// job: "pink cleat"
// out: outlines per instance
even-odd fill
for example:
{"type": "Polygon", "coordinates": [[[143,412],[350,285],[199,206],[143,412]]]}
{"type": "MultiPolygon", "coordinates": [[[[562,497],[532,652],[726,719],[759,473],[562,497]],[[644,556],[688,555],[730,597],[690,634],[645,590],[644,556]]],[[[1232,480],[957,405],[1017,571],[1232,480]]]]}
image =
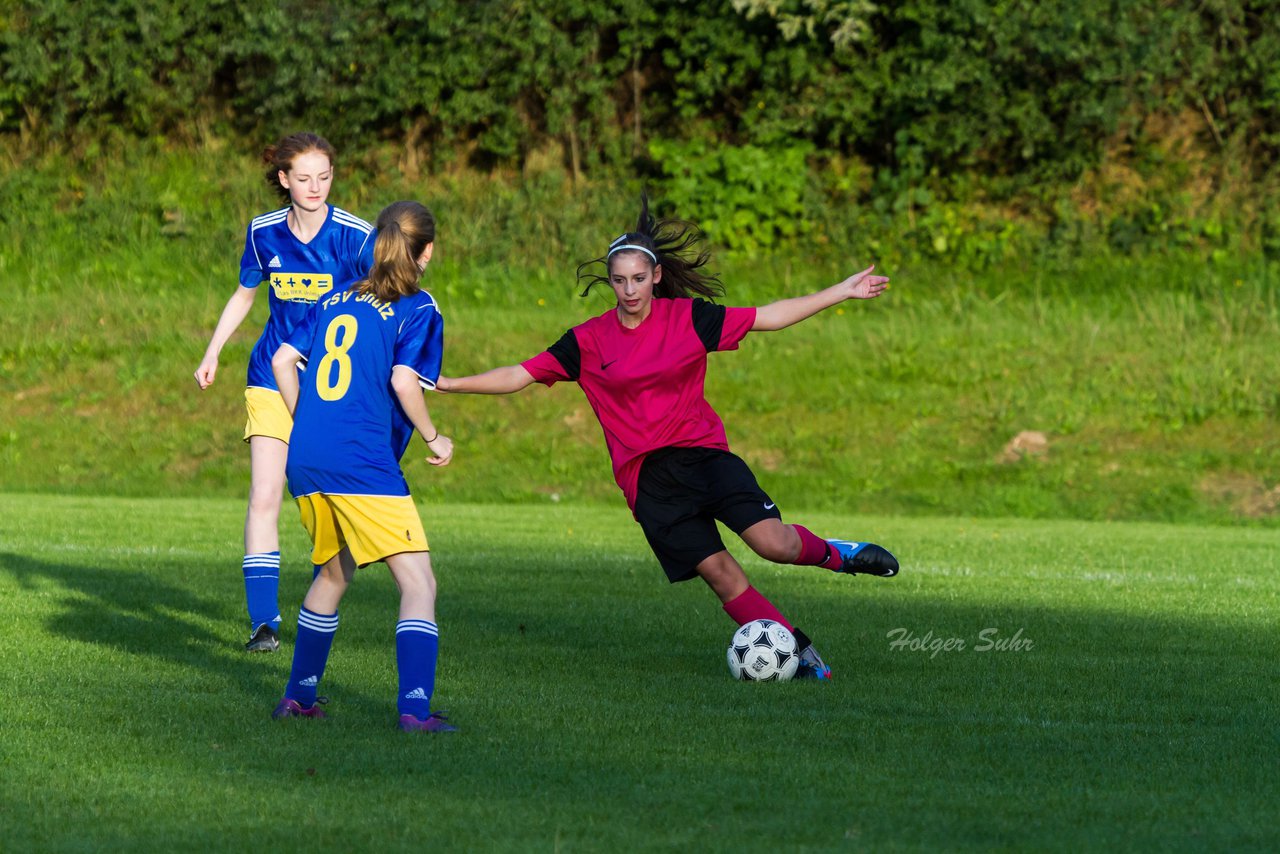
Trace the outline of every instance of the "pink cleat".
{"type": "Polygon", "coordinates": [[[420,719],[410,714],[401,715],[399,719],[399,728],[406,732],[456,732],[457,728],[447,722],[447,715],[443,712],[433,712],[424,719],[420,719]]]}
{"type": "Polygon", "coordinates": [[[279,720],[287,718],[302,717],[320,719],[327,717],[319,707],[320,701],[306,708],[296,701],[288,698],[283,697],[271,715],[272,719],[279,720]]]}

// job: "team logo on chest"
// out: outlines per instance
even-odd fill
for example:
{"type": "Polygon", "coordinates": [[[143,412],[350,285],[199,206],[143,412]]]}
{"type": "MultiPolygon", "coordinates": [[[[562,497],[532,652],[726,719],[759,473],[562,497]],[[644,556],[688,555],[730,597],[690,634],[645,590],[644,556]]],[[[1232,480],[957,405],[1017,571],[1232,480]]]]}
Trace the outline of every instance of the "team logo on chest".
{"type": "Polygon", "coordinates": [[[300,273],[272,272],[271,277],[271,287],[279,300],[313,303],[333,289],[333,278],[331,274],[317,273],[300,273]]]}

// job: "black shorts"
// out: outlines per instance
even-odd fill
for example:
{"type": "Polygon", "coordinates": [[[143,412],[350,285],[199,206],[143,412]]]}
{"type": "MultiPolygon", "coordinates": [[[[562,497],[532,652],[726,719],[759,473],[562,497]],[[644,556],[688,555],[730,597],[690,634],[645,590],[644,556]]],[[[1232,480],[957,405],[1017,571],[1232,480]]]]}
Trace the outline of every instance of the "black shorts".
{"type": "Polygon", "coordinates": [[[664,448],[647,455],[639,473],[635,514],[650,545],[671,582],[688,580],[696,575],[696,566],[708,557],[725,549],[716,524],[717,519],[739,535],[748,528],[765,519],[781,519],[781,514],[775,504],[761,488],[746,463],[731,452],[695,446],[691,448],[664,448]]]}

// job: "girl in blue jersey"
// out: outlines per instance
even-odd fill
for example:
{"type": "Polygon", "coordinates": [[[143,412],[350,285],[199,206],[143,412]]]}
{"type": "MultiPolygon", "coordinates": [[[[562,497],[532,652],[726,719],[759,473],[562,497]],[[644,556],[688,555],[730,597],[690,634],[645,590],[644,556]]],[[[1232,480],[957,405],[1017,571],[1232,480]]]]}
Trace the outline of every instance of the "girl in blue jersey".
{"type": "Polygon", "coordinates": [[[278,520],[283,491],[291,421],[276,384],[269,361],[280,344],[318,299],[344,290],[367,273],[372,263],[373,229],[367,222],[326,203],[333,179],[334,149],[325,139],[309,132],[289,135],[263,152],[267,182],[288,206],[252,219],[247,231],[238,287],[225,306],[195,377],[202,390],[215,381],[221,349],[249,312],[261,285],[269,283],[269,319],[250,355],[245,396],[248,417],[243,439],[250,445],[251,483],[244,533],[245,554],[242,563],[250,625],[249,651],[270,652],[277,649],[280,618],[278,606],[279,556],[278,520]]]}
{"type": "Polygon", "coordinates": [[[432,296],[419,288],[419,280],[433,252],[435,221],[429,211],[417,202],[396,202],[379,214],[373,266],[367,277],[345,292],[328,295],[293,331],[276,352],[271,364],[283,399],[294,420],[287,460],[288,483],[314,546],[312,561],[323,565],[302,603],[291,675],[273,718],[325,716],[315,703],[338,620],[338,605],[358,567],[385,560],[402,594],[396,634],[399,725],[405,731],[453,731],[441,713],[430,711],[438,649],[435,603],[436,586],[423,527],[398,464],[415,429],[432,453],[429,464],[447,466],[453,452],[452,442],[434,427],[421,389],[433,389],[439,376],[443,349],[443,322],[432,296]],[[297,369],[299,362],[307,364],[300,381],[297,369]]]}

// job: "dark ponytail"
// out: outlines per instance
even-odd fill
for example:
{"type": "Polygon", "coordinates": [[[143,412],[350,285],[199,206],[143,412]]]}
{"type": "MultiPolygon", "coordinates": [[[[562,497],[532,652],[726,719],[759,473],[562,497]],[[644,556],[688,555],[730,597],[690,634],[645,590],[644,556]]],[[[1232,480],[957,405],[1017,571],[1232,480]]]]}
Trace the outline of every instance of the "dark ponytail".
{"type": "Polygon", "coordinates": [[[435,241],[435,220],[430,211],[418,202],[400,200],[383,209],[376,220],[377,235],[374,247],[374,263],[367,277],[354,285],[352,290],[358,294],[370,294],[384,302],[394,302],[400,298],[418,292],[422,272],[417,263],[427,246],[435,241]]]}
{"type": "Polygon", "coordinates": [[[711,258],[709,252],[698,247],[704,236],[693,224],[676,220],[658,220],[650,213],[647,194],[642,194],[640,213],[635,230],[616,237],[606,255],[579,265],[577,275],[578,281],[587,280],[581,295],[586,296],[595,284],[609,284],[610,260],[619,254],[634,253],[647,258],[662,269],[661,279],[654,286],[654,297],[669,298],[700,296],[712,299],[723,295],[724,287],[717,276],[702,270],[711,258]],[[604,273],[592,272],[591,267],[603,264],[604,273]]]}

